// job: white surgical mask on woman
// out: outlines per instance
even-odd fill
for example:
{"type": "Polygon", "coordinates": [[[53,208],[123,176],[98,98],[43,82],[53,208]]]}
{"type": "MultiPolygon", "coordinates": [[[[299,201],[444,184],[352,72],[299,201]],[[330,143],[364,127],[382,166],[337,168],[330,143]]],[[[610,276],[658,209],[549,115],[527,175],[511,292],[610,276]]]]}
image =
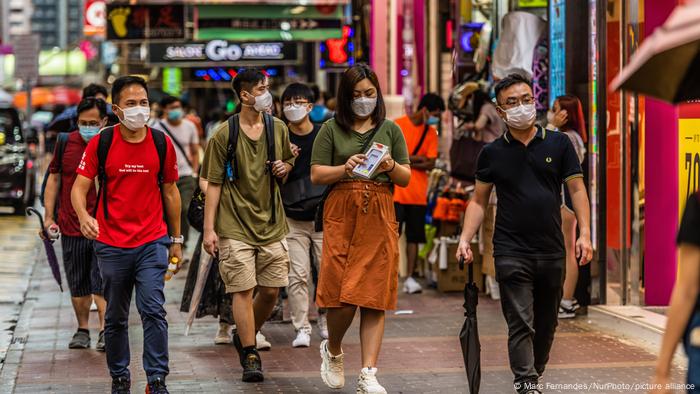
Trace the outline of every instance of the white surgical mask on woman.
{"type": "Polygon", "coordinates": [[[284,107],[284,117],[292,123],[298,123],[306,117],[309,112],[307,106],[304,104],[291,104],[284,107]]]}
{"type": "Polygon", "coordinates": [[[136,106],[122,109],[122,111],[124,118],[120,120],[122,124],[131,130],[137,130],[143,128],[146,124],[150,117],[150,108],[146,106],[136,106]]]}
{"type": "Polygon", "coordinates": [[[353,100],[351,105],[352,109],[356,116],[364,118],[371,115],[374,111],[377,105],[377,97],[361,97],[353,100]]]}
{"type": "Polygon", "coordinates": [[[505,122],[508,126],[518,130],[523,130],[527,129],[533,125],[536,117],[536,108],[534,103],[529,105],[522,104],[516,107],[505,110],[506,116],[505,122]]]}

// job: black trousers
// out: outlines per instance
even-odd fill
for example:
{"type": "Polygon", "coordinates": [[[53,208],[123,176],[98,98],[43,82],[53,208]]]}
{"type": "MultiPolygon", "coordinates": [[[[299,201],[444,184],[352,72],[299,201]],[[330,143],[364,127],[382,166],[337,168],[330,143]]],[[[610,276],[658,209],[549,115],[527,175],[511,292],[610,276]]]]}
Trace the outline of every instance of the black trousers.
{"type": "Polygon", "coordinates": [[[510,364],[514,379],[515,388],[519,392],[525,392],[527,388],[533,388],[530,384],[537,384],[538,376],[543,373],[548,360],[558,320],[558,309],[562,294],[565,264],[565,259],[545,259],[501,256],[495,258],[496,278],[499,284],[502,310],[508,326],[508,347],[510,364]]]}

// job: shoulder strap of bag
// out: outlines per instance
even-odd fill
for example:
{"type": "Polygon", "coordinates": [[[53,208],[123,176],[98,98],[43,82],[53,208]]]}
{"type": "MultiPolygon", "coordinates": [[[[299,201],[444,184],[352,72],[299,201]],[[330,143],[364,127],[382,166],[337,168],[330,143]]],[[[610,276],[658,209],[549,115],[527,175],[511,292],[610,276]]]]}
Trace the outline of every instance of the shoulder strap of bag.
{"type": "Polygon", "coordinates": [[[378,131],[379,131],[382,126],[384,122],[384,119],[377,124],[363,144],[362,149],[361,147],[360,153],[365,153],[370,145],[374,139],[378,131]]]}
{"type": "MultiPolygon", "coordinates": [[[[159,164],[158,181],[159,187],[163,184],[164,180],[164,174],[165,159],[167,152],[167,142],[165,138],[165,134],[163,132],[151,128],[150,131],[152,135],[159,159],[159,164]]],[[[175,142],[177,141],[172,138],[170,139],[175,142]]]]}
{"type": "Polygon", "coordinates": [[[237,177],[238,169],[236,157],[235,153],[236,153],[238,139],[239,133],[239,116],[240,115],[236,114],[228,118],[228,126],[229,136],[227,146],[227,150],[226,163],[230,163],[234,176],[237,177]]]}
{"type": "Polygon", "coordinates": [[[413,156],[417,155],[421,148],[426,138],[427,134],[429,130],[429,125],[426,123],[424,127],[422,135],[419,141],[412,154],[412,156],[413,156]]]}
{"type": "Polygon", "coordinates": [[[108,218],[107,199],[107,179],[105,167],[108,153],[112,143],[114,131],[114,126],[103,129],[96,138],[99,138],[97,150],[98,162],[98,170],[97,174],[99,185],[98,194],[93,216],[96,217],[100,203],[100,199],[101,197],[105,220],[108,218]]]}
{"type": "Polygon", "coordinates": [[[183,147],[168,128],[165,125],[162,121],[159,121],[159,125],[161,126],[163,130],[170,138],[174,144],[179,150],[183,155],[188,165],[191,169],[195,169],[194,168],[186,152],[183,147]]]}
{"type": "Polygon", "coordinates": [[[57,160],[59,170],[59,174],[63,164],[62,160],[70,133],[63,132],[58,134],[57,139],[56,155],[58,162],[57,160]]]}
{"type": "Polygon", "coordinates": [[[277,181],[276,177],[272,173],[270,165],[276,161],[275,142],[274,119],[271,114],[263,113],[263,119],[266,133],[267,147],[267,155],[270,166],[268,170],[270,177],[271,210],[271,216],[270,223],[276,223],[276,189],[275,189],[277,181]]]}

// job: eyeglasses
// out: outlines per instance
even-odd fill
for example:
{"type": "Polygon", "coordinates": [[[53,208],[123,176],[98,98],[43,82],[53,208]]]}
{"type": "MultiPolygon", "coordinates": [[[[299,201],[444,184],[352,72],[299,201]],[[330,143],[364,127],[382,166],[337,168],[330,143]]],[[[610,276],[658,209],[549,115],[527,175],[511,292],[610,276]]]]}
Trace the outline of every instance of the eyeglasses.
{"type": "Polygon", "coordinates": [[[532,96],[528,95],[519,99],[512,97],[508,98],[505,102],[499,106],[505,109],[515,107],[519,105],[530,105],[535,103],[535,98],[532,96]]]}
{"type": "Polygon", "coordinates": [[[285,106],[293,105],[296,106],[308,105],[310,103],[307,101],[287,101],[282,104],[285,106]]]}

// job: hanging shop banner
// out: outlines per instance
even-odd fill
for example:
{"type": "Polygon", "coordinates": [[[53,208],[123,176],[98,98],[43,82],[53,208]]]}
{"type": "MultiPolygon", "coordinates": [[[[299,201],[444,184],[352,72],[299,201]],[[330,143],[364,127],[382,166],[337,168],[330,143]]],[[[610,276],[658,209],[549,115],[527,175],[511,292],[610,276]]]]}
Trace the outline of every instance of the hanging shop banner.
{"type": "Polygon", "coordinates": [[[550,39],[549,52],[550,56],[549,61],[550,68],[549,79],[549,104],[551,108],[556,97],[566,94],[566,53],[565,49],[566,45],[565,39],[566,35],[566,17],[565,0],[551,0],[549,12],[549,23],[550,39]]]}
{"type": "Polygon", "coordinates": [[[353,29],[349,26],[344,26],[342,30],[343,34],[343,38],[339,39],[329,39],[319,45],[320,51],[321,51],[320,68],[323,69],[330,67],[338,67],[343,68],[354,65],[354,45],[352,41],[354,34],[353,29]]]}
{"type": "Polygon", "coordinates": [[[162,90],[166,93],[178,97],[182,94],[182,70],[179,68],[171,67],[167,67],[163,69],[163,81],[162,90]]]}
{"type": "Polygon", "coordinates": [[[238,64],[251,63],[262,63],[266,65],[296,63],[298,59],[298,44],[287,42],[261,42],[249,43],[231,42],[223,40],[213,40],[206,42],[196,42],[177,44],[170,44],[158,43],[149,45],[149,64],[165,64],[169,65],[180,64],[184,67],[190,67],[194,65],[200,66],[208,64],[214,65],[223,63],[242,62],[238,64]]]}
{"type": "Polygon", "coordinates": [[[323,41],[333,38],[342,39],[342,29],[343,7],[339,5],[316,6],[274,5],[200,5],[195,8],[195,38],[199,40],[222,39],[237,41],[263,41],[267,40],[302,41],[323,41]]]}
{"type": "Polygon", "coordinates": [[[109,3],[107,7],[107,39],[115,41],[138,40],[176,40],[185,38],[185,18],[184,5],[180,4],[158,5],[135,5],[119,3],[109,3]]]}
{"type": "Polygon", "coordinates": [[[691,194],[700,189],[700,102],[679,105],[679,121],[678,132],[679,136],[678,145],[678,157],[679,213],[679,217],[681,216],[688,198],[691,194]]]}

